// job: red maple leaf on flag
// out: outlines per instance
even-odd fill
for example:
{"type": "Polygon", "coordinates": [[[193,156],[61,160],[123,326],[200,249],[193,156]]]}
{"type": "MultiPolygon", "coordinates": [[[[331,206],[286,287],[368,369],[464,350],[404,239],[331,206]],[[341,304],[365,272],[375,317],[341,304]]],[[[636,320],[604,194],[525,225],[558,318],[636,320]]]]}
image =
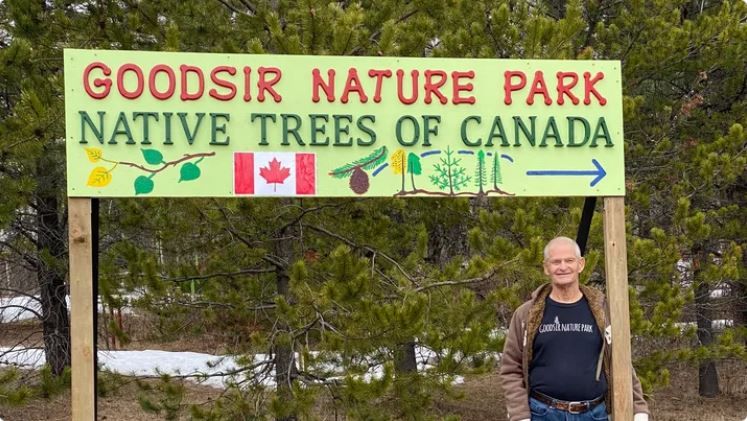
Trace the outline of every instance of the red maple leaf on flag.
{"type": "Polygon", "coordinates": [[[268,184],[274,184],[274,188],[276,191],[277,184],[284,184],[285,179],[287,179],[290,175],[290,168],[284,167],[282,166],[280,161],[273,157],[273,160],[269,162],[269,167],[261,167],[259,172],[261,177],[265,179],[268,184]]]}

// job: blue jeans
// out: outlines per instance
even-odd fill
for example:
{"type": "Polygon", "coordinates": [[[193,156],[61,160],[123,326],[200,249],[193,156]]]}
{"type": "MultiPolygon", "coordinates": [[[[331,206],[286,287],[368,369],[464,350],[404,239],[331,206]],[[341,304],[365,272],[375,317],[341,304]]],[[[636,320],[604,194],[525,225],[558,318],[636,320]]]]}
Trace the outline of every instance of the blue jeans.
{"type": "Polygon", "coordinates": [[[589,411],[579,414],[574,414],[551,407],[533,398],[530,398],[531,421],[608,421],[608,416],[604,402],[600,403],[589,411]]]}

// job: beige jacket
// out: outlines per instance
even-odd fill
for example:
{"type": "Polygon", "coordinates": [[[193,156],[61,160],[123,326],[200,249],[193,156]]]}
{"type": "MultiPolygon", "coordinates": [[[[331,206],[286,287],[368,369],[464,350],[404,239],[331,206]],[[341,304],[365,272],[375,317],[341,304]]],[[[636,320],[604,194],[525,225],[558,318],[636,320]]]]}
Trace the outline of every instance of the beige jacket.
{"type": "MultiPolygon", "coordinates": [[[[551,291],[550,283],[543,285],[533,292],[531,299],[520,306],[514,313],[508,330],[501,361],[500,374],[510,421],[517,421],[531,418],[528,402],[529,366],[532,359],[533,343],[544,313],[545,299],[551,291]]],[[[611,379],[611,349],[609,345],[611,341],[607,306],[604,294],[593,288],[581,285],[581,291],[587,300],[600,332],[604,332],[603,344],[597,365],[597,376],[602,369],[607,379],[611,379]]],[[[644,399],[640,383],[633,370],[633,397],[634,413],[649,413],[648,406],[644,399]]],[[[605,399],[608,411],[612,411],[611,400],[611,392],[612,382],[608,380],[609,388],[605,399]]]]}

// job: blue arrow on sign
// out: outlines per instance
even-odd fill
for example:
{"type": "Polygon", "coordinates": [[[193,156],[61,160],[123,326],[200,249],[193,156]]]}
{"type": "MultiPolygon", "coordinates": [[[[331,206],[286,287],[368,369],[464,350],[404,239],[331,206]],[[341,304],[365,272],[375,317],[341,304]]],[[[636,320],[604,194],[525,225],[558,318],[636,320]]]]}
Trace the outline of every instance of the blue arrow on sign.
{"type": "Polygon", "coordinates": [[[593,187],[601,181],[607,174],[603,167],[601,165],[596,159],[592,159],[592,163],[596,168],[592,170],[530,170],[525,173],[529,176],[597,176],[590,182],[590,187],[593,187]]]}

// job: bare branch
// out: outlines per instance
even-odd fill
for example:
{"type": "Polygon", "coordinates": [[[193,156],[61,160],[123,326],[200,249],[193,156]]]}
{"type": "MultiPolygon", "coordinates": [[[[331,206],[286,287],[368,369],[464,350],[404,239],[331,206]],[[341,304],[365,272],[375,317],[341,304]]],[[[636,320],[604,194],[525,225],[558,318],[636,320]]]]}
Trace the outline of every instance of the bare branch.
{"type": "Polygon", "coordinates": [[[4,305],[0,306],[0,312],[1,314],[3,310],[11,308],[15,308],[22,309],[22,310],[27,311],[33,314],[40,320],[44,320],[44,317],[36,311],[30,308],[25,306],[12,304],[7,304],[9,305],[4,305]]]}
{"type": "Polygon", "coordinates": [[[404,277],[409,280],[412,284],[416,285],[416,281],[407,273],[397,261],[385,253],[379,251],[367,245],[359,245],[351,240],[318,226],[312,225],[306,225],[308,228],[338,240],[356,249],[364,250],[368,255],[372,256],[378,254],[395,266],[404,277]]]}
{"type": "Polygon", "coordinates": [[[162,280],[170,282],[180,283],[195,280],[204,280],[219,277],[231,277],[244,275],[257,274],[270,273],[274,272],[275,268],[248,268],[250,269],[245,269],[234,272],[218,272],[205,275],[187,276],[175,278],[162,277],[162,280]]]}
{"type": "Polygon", "coordinates": [[[0,291],[8,291],[34,300],[40,303],[42,303],[41,302],[40,298],[33,295],[31,295],[23,291],[7,287],[0,287],[0,291]]]}

